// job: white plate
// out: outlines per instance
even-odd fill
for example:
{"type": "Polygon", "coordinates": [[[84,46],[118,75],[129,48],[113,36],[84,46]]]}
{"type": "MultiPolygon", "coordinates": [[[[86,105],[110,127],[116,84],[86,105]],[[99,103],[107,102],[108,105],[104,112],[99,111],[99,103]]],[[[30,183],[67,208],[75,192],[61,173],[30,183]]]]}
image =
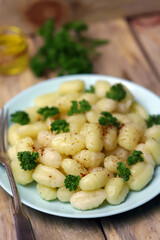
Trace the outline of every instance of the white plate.
{"type": "MultiPolygon", "coordinates": [[[[42,200],[38,194],[35,188],[36,184],[32,183],[27,186],[22,186],[18,185],[18,189],[20,196],[22,202],[26,205],[34,209],[50,214],[64,217],[79,218],[89,218],[102,217],[109,216],[121,213],[135,208],[147,202],[152,199],[160,193],[159,183],[160,181],[160,167],[157,167],[155,171],[154,176],[152,180],[149,185],[139,192],[130,192],[125,202],[119,205],[115,206],[110,205],[105,203],[98,208],[93,210],[85,211],[80,211],[75,209],[68,203],[63,203],[57,200],[50,202],[42,200]]],[[[61,83],[69,80],[80,79],[84,80],[87,88],[91,85],[97,80],[106,80],[113,84],[118,83],[122,83],[128,87],[128,88],[134,95],[136,100],[143,105],[150,114],[160,114],[160,98],[150,91],[141,86],[125,80],[103,75],[89,74],[81,75],[74,75],[55,78],[51,80],[47,80],[33,86],[22,92],[8,102],[5,106],[5,108],[9,108],[11,114],[12,113],[18,110],[22,110],[29,106],[33,105],[35,97],[48,92],[56,91],[61,83]]],[[[11,195],[11,191],[8,179],[4,168],[0,165],[0,183],[2,187],[11,195]]]]}

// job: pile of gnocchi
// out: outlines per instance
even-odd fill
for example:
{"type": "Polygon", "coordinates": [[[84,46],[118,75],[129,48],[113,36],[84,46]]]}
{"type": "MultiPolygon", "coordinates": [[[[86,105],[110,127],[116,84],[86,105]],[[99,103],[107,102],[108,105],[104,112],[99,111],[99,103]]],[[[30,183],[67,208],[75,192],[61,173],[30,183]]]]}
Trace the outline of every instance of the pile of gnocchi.
{"type": "Polygon", "coordinates": [[[125,91],[124,99],[118,100],[106,97],[106,93],[110,90],[112,86],[109,82],[98,79],[92,87],[92,91],[85,91],[85,84],[83,80],[72,80],[74,81],[63,82],[59,87],[58,91],[45,94],[40,96],[35,99],[34,106],[24,109],[30,119],[29,123],[22,125],[19,123],[14,123],[9,126],[8,133],[8,139],[10,147],[8,151],[11,166],[14,177],[17,183],[22,185],[26,185],[34,181],[37,183],[37,191],[43,200],[50,201],[57,199],[62,202],[70,202],[73,207],[79,210],[89,210],[99,207],[104,201],[107,204],[117,205],[124,202],[130,191],[140,191],[152,180],[155,166],[160,165],[160,125],[154,125],[147,129],[146,121],[148,114],[142,105],[135,101],[134,97],[127,87],[123,85],[122,86],[125,91]],[[24,151],[38,152],[37,164],[35,168],[30,170],[26,170],[22,169],[17,154],[24,151]],[[89,110],[75,113],[67,115],[74,101],[80,102],[85,99],[91,106],[89,110]],[[111,113],[112,117],[119,122],[119,127],[109,124],[104,126],[98,122],[102,112],[111,113]],[[80,180],[77,189],[70,191],[65,185],[65,179],[67,175],[80,176],[80,180]],[[57,120],[66,120],[69,127],[67,131],[62,132],[51,131],[51,124],[57,120]],[[44,120],[42,115],[38,113],[38,109],[46,107],[58,107],[59,113],[54,116],[49,116],[44,120]],[[139,161],[131,165],[127,165],[127,159],[135,150],[142,152],[143,161],[139,161]],[[124,163],[131,173],[127,182],[124,178],[119,175],[117,167],[119,162],[124,163]]]}

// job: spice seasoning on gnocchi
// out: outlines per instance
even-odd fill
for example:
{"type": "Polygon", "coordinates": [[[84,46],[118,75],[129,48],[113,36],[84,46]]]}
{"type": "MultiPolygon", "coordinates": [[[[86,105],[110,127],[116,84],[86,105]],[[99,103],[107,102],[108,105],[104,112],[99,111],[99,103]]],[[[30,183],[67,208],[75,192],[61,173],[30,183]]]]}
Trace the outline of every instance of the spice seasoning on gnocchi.
{"type": "Polygon", "coordinates": [[[44,201],[53,201],[57,199],[62,202],[70,202],[73,207],[80,210],[88,210],[99,207],[103,202],[114,205],[121,204],[127,197],[130,191],[140,191],[152,180],[155,166],[160,165],[160,126],[159,115],[149,115],[141,104],[135,101],[134,97],[127,87],[120,83],[113,85],[106,81],[98,80],[86,90],[84,81],[80,80],[75,80],[62,83],[56,92],[45,94],[40,96],[35,99],[35,105],[22,111],[18,111],[10,116],[14,123],[8,128],[8,138],[10,146],[8,153],[11,160],[11,168],[17,184],[25,185],[34,181],[37,183],[37,192],[44,201]],[[28,120],[26,122],[25,117],[26,115],[28,120]]]}

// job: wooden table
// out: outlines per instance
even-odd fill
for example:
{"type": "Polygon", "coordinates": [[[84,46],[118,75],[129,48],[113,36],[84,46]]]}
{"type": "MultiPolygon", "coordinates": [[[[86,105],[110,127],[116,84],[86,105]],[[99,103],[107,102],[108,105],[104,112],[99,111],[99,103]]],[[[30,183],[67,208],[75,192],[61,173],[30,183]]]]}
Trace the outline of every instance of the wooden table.
{"type": "MultiPolygon", "coordinates": [[[[100,20],[90,24],[89,35],[101,38],[106,38],[110,39],[110,44],[101,48],[101,57],[94,62],[94,69],[95,73],[110,75],[125,78],[144,86],[159,95],[160,93],[160,15],[157,14],[152,16],[135,18],[129,20],[121,18],[109,20],[100,20]]],[[[48,215],[24,206],[25,209],[31,220],[37,240],[106,240],[104,239],[113,240],[156,240],[160,239],[160,196],[157,197],[137,209],[118,215],[96,219],[71,219],[48,215]]],[[[0,76],[0,108],[11,98],[24,89],[43,80],[34,77],[29,69],[20,75],[8,77],[0,76]]],[[[0,240],[16,240],[11,198],[1,187],[0,189],[0,240]]],[[[33,51],[35,44],[35,40],[34,36],[28,35],[29,46],[33,51]]],[[[55,76],[53,74],[47,77],[55,76]]]]}

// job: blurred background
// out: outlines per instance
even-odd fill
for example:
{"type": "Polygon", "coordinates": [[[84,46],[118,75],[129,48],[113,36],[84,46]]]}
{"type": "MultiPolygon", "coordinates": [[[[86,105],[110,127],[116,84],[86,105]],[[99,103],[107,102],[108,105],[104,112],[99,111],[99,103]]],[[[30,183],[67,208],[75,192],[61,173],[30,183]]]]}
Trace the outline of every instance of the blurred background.
{"type": "Polygon", "coordinates": [[[0,0],[0,25],[15,25],[23,29],[25,29],[25,33],[30,33],[33,31],[47,19],[50,18],[54,18],[58,24],[75,19],[82,19],[88,22],[91,22],[103,19],[108,19],[120,17],[129,17],[138,16],[138,15],[158,12],[160,9],[160,0],[98,0],[100,1],[94,0],[0,0]]]}

